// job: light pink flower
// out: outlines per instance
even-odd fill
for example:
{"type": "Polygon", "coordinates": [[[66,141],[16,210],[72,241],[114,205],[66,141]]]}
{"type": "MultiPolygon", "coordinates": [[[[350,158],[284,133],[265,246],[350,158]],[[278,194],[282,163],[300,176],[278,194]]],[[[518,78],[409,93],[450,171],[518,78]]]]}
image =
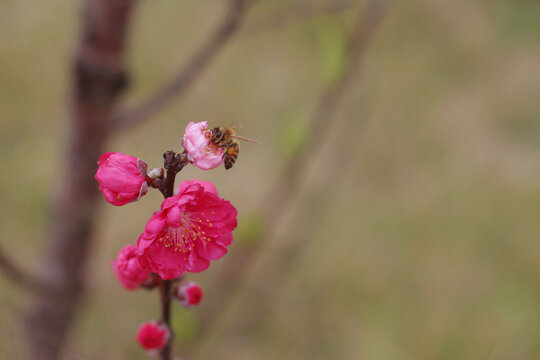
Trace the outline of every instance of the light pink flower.
{"type": "Polygon", "coordinates": [[[203,291],[199,284],[195,282],[186,282],[181,284],[178,290],[175,294],[181,305],[187,308],[194,306],[199,304],[202,299],[203,295],[203,291]]]}
{"type": "Polygon", "coordinates": [[[120,206],[139,199],[146,194],[148,188],[146,180],[147,164],[138,158],[120,153],[112,152],[102,154],[98,162],[99,166],[95,175],[95,178],[99,183],[100,190],[107,201],[116,206],[120,206]]]}
{"type": "Polygon", "coordinates": [[[151,272],[141,266],[138,259],[138,248],[131,244],[126,246],[119,252],[117,260],[111,262],[116,275],[123,286],[128,289],[133,290],[137,288],[141,284],[148,280],[151,272]]]}
{"type": "Polygon", "coordinates": [[[223,148],[220,147],[210,142],[212,134],[208,128],[207,121],[197,123],[191,122],[187,125],[183,139],[182,144],[188,155],[188,160],[203,170],[208,170],[213,169],[223,164],[223,148]]]}
{"type": "Polygon", "coordinates": [[[170,331],[166,326],[155,321],[145,323],[140,326],[137,333],[136,338],[140,345],[146,350],[159,350],[165,347],[170,337],[170,331]]]}
{"type": "Polygon", "coordinates": [[[227,248],[233,241],[232,232],[237,224],[236,218],[237,212],[230,202],[222,199],[212,192],[208,191],[199,183],[193,183],[185,188],[178,194],[164,200],[159,211],[154,213],[148,222],[144,231],[139,238],[137,245],[139,249],[140,262],[151,271],[159,274],[161,278],[165,280],[175,278],[185,272],[200,272],[207,269],[211,260],[219,259],[227,253],[227,248]]]}

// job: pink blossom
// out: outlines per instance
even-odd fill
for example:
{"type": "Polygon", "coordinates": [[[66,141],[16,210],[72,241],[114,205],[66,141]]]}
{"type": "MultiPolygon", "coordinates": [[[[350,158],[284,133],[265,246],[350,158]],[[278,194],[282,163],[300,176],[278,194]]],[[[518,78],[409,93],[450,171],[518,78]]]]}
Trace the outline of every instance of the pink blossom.
{"type": "Polygon", "coordinates": [[[161,278],[165,280],[175,278],[185,272],[200,272],[207,269],[211,260],[219,259],[227,253],[227,248],[233,241],[232,232],[237,224],[236,218],[237,212],[230,202],[222,199],[212,192],[207,190],[199,183],[195,182],[185,188],[178,194],[164,200],[159,211],[155,212],[148,222],[144,231],[139,238],[137,244],[139,251],[141,263],[152,271],[159,274],[161,278]]]}
{"type": "Polygon", "coordinates": [[[159,350],[165,347],[170,336],[170,332],[167,326],[154,321],[144,323],[140,326],[137,333],[136,338],[140,345],[146,350],[159,350]]]}
{"type": "Polygon", "coordinates": [[[199,284],[195,282],[185,282],[179,287],[177,293],[176,291],[176,296],[182,306],[188,308],[195,305],[198,305],[202,299],[203,295],[203,291],[199,284]]]}
{"type": "Polygon", "coordinates": [[[137,288],[141,284],[148,280],[151,272],[141,266],[138,259],[138,248],[131,244],[124,247],[119,253],[116,261],[112,261],[112,265],[116,275],[123,286],[128,289],[133,290],[137,288]]]}
{"type": "Polygon", "coordinates": [[[212,135],[211,130],[208,129],[207,121],[199,122],[198,123],[190,122],[186,128],[182,144],[188,155],[188,160],[203,170],[208,170],[213,169],[223,164],[223,149],[209,141],[212,135]]]}
{"type": "Polygon", "coordinates": [[[116,206],[120,206],[139,199],[146,194],[148,188],[146,180],[147,164],[138,158],[120,153],[112,152],[102,154],[98,162],[99,166],[95,175],[95,178],[99,183],[100,190],[107,201],[116,206]]]}

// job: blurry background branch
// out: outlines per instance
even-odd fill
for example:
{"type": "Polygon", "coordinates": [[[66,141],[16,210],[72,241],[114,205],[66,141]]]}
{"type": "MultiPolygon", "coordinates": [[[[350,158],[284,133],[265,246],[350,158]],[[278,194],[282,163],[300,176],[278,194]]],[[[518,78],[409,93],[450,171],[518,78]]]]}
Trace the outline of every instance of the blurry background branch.
{"type": "Polygon", "coordinates": [[[366,8],[361,13],[348,38],[346,52],[346,65],[339,79],[330,83],[324,91],[317,104],[310,122],[307,143],[303,149],[289,159],[284,169],[263,203],[262,213],[270,229],[279,219],[279,209],[286,207],[291,201],[291,196],[301,183],[302,176],[313,160],[317,158],[321,152],[322,144],[327,140],[325,135],[329,130],[334,122],[332,118],[345,93],[359,70],[360,62],[382,17],[384,9],[383,1],[378,0],[370,0],[366,8]]]}
{"type": "Polygon", "coordinates": [[[241,31],[242,35],[258,35],[264,32],[276,30],[318,17],[323,16],[333,16],[354,6],[356,3],[351,0],[338,0],[321,4],[317,4],[310,1],[304,1],[300,3],[294,3],[294,5],[279,10],[270,15],[266,15],[260,19],[253,18],[252,21],[248,22],[241,31]]]}
{"type": "Polygon", "coordinates": [[[247,10],[257,0],[231,0],[229,4],[229,8],[222,21],[207,41],[192,57],[184,67],[169,81],[164,86],[136,105],[120,114],[113,119],[113,126],[117,128],[136,125],[151,117],[160,111],[178,96],[185,92],[194,82],[197,78],[207,67],[229,40],[233,37],[241,23],[247,10]]]}
{"type": "MultiPolygon", "coordinates": [[[[327,134],[336,123],[333,117],[345,94],[360,69],[360,63],[371,40],[385,12],[384,1],[371,0],[365,9],[362,9],[354,26],[349,35],[346,51],[346,65],[340,77],[325,88],[317,104],[310,122],[308,143],[298,153],[290,158],[285,168],[266,198],[261,207],[262,216],[265,222],[265,229],[256,243],[249,247],[238,248],[228,256],[222,270],[209,287],[221,295],[208,300],[206,312],[201,313],[201,333],[205,334],[203,342],[212,337],[207,331],[217,332],[221,324],[216,319],[223,319],[227,311],[227,306],[231,306],[241,289],[245,287],[255,273],[254,268],[260,265],[261,256],[265,253],[264,249],[275,236],[276,230],[288,215],[287,209],[297,200],[296,194],[303,183],[307,170],[318,157],[327,139],[327,134]]],[[[292,243],[286,252],[294,253],[298,244],[292,243]]],[[[348,118],[348,123],[363,121],[356,118],[348,118]]],[[[302,209],[308,209],[312,204],[307,203],[302,205],[302,209]]],[[[196,342],[193,348],[198,352],[199,346],[196,342]]],[[[318,185],[314,191],[319,191],[322,186],[318,185]]],[[[339,164],[340,169],[345,167],[339,164]]]]}
{"type": "Polygon", "coordinates": [[[126,90],[129,81],[125,65],[126,40],[135,4],[134,0],[87,0],[82,3],[81,22],[78,43],[72,62],[69,129],[62,170],[55,180],[59,190],[54,201],[54,211],[46,240],[47,244],[41,273],[58,291],[39,294],[33,298],[33,304],[25,319],[28,340],[29,358],[44,360],[56,360],[61,358],[67,337],[73,324],[80,301],[86,288],[86,271],[91,252],[98,208],[98,191],[93,176],[96,169],[96,161],[103,152],[110,135],[109,120],[115,109],[121,94],[126,90]]]}
{"type": "Polygon", "coordinates": [[[23,270],[21,266],[17,265],[11,258],[10,256],[5,253],[3,249],[0,249],[0,271],[9,279],[15,284],[29,290],[34,291],[51,291],[51,287],[47,283],[30,273],[23,270]]]}

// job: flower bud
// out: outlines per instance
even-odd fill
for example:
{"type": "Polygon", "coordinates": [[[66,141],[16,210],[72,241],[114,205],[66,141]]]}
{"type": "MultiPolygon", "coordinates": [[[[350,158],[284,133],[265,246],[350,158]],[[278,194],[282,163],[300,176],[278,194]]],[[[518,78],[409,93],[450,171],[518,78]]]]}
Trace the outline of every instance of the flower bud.
{"type": "Polygon", "coordinates": [[[148,187],[146,180],[147,164],[138,158],[120,153],[104,153],[100,158],[98,162],[99,166],[94,178],[99,182],[99,186],[103,195],[108,202],[116,206],[121,206],[139,199],[146,194],[148,187]]]}
{"type": "Polygon", "coordinates": [[[170,337],[170,332],[168,328],[163,324],[161,324],[156,321],[153,321],[142,324],[139,328],[136,336],[136,340],[146,351],[159,350],[165,347],[170,337]]]}
{"type": "Polygon", "coordinates": [[[207,121],[197,123],[191,122],[187,125],[183,139],[182,144],[187,153],[189,162],[204,170],[208,170],[213,169],[223,164],[224,160],[224,156],[223,149],[210,141],[212,134],[208,128],[207,121]]]}
{"type": "Polygon", "coordinates": [[[153,179],[164,176],[164,172],[163,168],[154,168],[148,172],[148,177],[152,178],[153,179]]]}
{"type": "Polygon", "coordinates": [[[198,283],[194,282],[183,282],[178,288],[175,294],[176,298],[179,300],[180,304],[186,308],[193,306],[198,305],[202,299],[203,295],[202,289],[198,283]]]}
{"type": "Polygon", "coordinates": [[[133,290],[150,279],[150,271],[141,266],[138,259],[138,250],[136,246],[132,245],[127,245],[119,252],[117,260],[111,262],[116,275],[123,286],[129,290],[133,290]]]}
{"type": "Polygon", "coordinates": [[[198,184],[202,186],[206,192],[208,192],[218,196],[218,192],[216,188],[212,182],[208,181],[203,181],[199,179],[195,179],[191,180],[188,180],[182,181],[175,192],[175,196],[182,193],[193,184],[198,184]]]}

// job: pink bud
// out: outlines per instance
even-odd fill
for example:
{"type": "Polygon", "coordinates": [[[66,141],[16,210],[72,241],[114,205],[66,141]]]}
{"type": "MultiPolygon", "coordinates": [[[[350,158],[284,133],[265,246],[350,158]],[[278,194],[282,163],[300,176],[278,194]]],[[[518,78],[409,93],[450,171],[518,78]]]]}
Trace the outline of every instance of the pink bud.
{"type": "Polygon", "coordinates": [[[95,178],[99,183],[100,190],[107,201],[116,206],[121,206],[139,199],[146,194],[148,188],[146,180],[147,168],[147,164],[138,158],[120,153],[113,152],[103,154],[98,161],[99,166],[95,175],[95,178]]]}
{"type": "Polygon", "coordinates": [[[119,253],[116,261],[112,261],[112,265],[117,277],[123,286],[128,289],[133,290],[148,280],[150,276],[150,271],[143,268],[140,264],[138,258],[138,248],[133,245],[126,245],[119,253]]]}
{"type": "Polygon", "coordinates": [[[159,350],[165,347],[170,337],[170,332],[166,325],[161,324],[156,321],[152,321],[144,323],[140,326],[137,333],[136,338],[140,345],[146,350],[159,350]]]}
{"type": "Polygon", "coordinates": [[[199,304],[202,299],[203,295],[203,291],[199,284],[195,282],[185,282],[180,286],[175,294],[181,305],[187,308],[194,306],[199,304]]]}
{"type": "Polygon", "coordinates": [[[218,196],[218,192],[216,188],[212,182],[207,181],[203,181],[199,179],[192,179],[194,180],[190,180],[182,181],[178,187],[176,192],[175,195],[183,193],[189,187],[194,184],[198,184],[202,186],[204,190],[217,196],[218,196]]]}
{"type": "Polygon", "coordinates": [[[190,121],[186,128],[182,144],[188,155],[188,160],[203,170],[208,170],[213,169],[223,164],[223,149],[210,141],[212,135],[209,129],[206,121],[196,123],[190,121]]]}

